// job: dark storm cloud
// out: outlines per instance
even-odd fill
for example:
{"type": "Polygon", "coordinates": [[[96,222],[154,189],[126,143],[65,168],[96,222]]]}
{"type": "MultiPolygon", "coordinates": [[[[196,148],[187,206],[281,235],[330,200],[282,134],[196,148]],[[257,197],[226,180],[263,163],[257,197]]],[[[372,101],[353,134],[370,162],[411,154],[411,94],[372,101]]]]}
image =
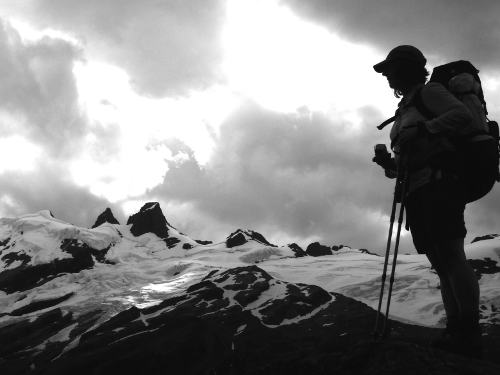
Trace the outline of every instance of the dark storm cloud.
{"type": "MultiPolygon", "coordinates": [[[[97,53],[102,58],[123,68],[130,74],[132,82],[138,91],[155,96],[184,94],[193,89],[204,88],[219,80],[219,64],[221,57],[221,29],[224,18],[224,2],[220,0],[167,0],[163,1],[153,0],[138,1],[134,0],[42,0],[32,3],[31,22],[42,26],[65,30],[83,40],[91,53],[97,53]]],[[[24,8],[23,17],[27,14],[24,8]]]]}
{"type": "Polygon", "coordinates": [[[84,227],[89,227],[93,225],[98,215],[107,207],[111,207],[119,221],[123,221],[123,212],[118,206],[111,204],[106,200],[95,196],[85,188],[76,186],[67,178],[68,172],[66,168],[59,163],[41,161],[34,172],[26,173],[8,172],[0,175],[1,194],[0,209],[4,217],[14,217],[47,209],[51,211],[56,218],[84,227]]]}
{"type": "Polygon", "coordinates": [[[43,145],[46,151],[53,155],[63,156],[74,149],[76,141],[84,135],[86,126],[86,121],[78,106],[78,95],[75,81],[72,70],[74,62],[80,58],[80,51],[72,45],[64,41],[46,37],[35,43],[24,43],[17,32],[7,23],[0,19],[0,73],[1,77],[0,92],[0,109],[4,115],[14,119],[15,125],[9,121],[0,121],[0,136],[6,136],[15,133],[26,136],[36,143],[43,145]]]}
{"type": "Polygon", "coordinates": [[[288,5],[300,15],[320,23],[350,40],[375,45],[386,51],[400,44],[413,44],[422,49],[425,54],[444,59],[455,59],[462,58],[476,62],[480,69],[498,69],[500,37],[500,2],[493,0],[479,0],[475,1],[463,0],[338,0],[281,0],[284,4],[288,5]]]}
{"type": "MultiPolygon", "coordinates": [[[[178,142],[169,144],[169,149],[189,155],[188,160],[181,163],[171,162],[163,184],[149,192],[149,197],[171,203],[190,204],[186,219],[177,213],[180,222],[184,223],[183,230],[192,235],[207,234],[193,216],[207,220],[203,225],[205,229],[213,227],[213,234],[220,237],[208,237],[203,239],[221,240],[223,236],[240,227],[257,230],[271,238],[277,233],[292,238],[317,238],[327,244],[343,244],[383,252],[386,244],[389,213],[393,196],[394,180],[386,179],[379,167],[372,163],[373,143],[387,143],[388,130],[380,132],[373,127],[373,119],[380,119],[380,114],[371,107],[360,108],[359,113],[365,121],[354,131],[350,122],[330,120],[319,114],[305,112],[300,115],[284,115],[265,110],[253,104],[247,103],[223,124],[215,153],[208,165],[201,167],[188,147],[178,142]]],[[[467,207],[466,220],[468,231],[467,242],[480,235],[500,232],[500,192],[497,188],[488,197],[467,207]]],[[[404,236],[401,243],[402,252],[413,250],[410,236],[404,236]]],[[[174,225],[178,218],[170,217],[174,225]]]]}
{"type": "MultiPolygon", "coordinates": [[[[372,162],[372,143],[381,137],[372,126],[364,124],[361,131],[352,131],[350,123],[333,122],[318,114],[304,112],[300,115],[283,115],[267,111],[252,104],[247,104],[226,121],[221,130],[220,138],[214,155],[209,164],[201,169],[192,156],[184,163],[171,166],[162,185],[149,193],[153,196],[160,196],[166,201],[191,202],[198,209],[233,230],[237,227],[247,227],[262,231],[265,235],[272,236],[272,231],[284,232],[295,238],[317,237],[330,244],[341,243],[359,247],[374,247],[379,251],[385,242],[387,221],[376,216],[386,212],[391,200],[392,184],[372,162]]],[[[361,111],[371,120],[377,114],[373,109],[366,108],[361,111]]]]}

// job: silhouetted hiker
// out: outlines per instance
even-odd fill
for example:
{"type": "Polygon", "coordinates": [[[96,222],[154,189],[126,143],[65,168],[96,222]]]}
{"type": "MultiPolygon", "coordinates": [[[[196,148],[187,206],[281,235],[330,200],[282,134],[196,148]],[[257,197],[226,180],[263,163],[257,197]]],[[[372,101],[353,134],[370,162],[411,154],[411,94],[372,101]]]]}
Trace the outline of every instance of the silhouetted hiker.
{"type": "Polygon", "coordinates": [[[479,285],[473,270],[467,261],[464,251],[464,239],[466,234],[464,211],[466,203],[464,186],[460,173],[461,164],[451,138],[458,134],[459,129],[466,126],[473,119],[470,110],[441,84],[432,82],[425,85],[429,72],[425,69],[426,59],[420,50],[412,46],[404,45],[392,49],[386,59],[374,66],[375,71],[385,76],[396,97],[402,97],[397,110],[394,124],[390,132],[391,146],[396,158],[378,153],[373,160],[384,168],[388,177],[394,178],[398,158],[409,173],[408,192],[406,196],[407,221],[418,253],[424,253],[439,276],[442,297],[448,323],[441,337],[433,342],[435,346],[468,355],[480,357],[482,349],[479,322],[479,285]],[[435,117],[429,120],[417,108],[415,102],[418,95],[425,106],[434,113],[435,117]]]}

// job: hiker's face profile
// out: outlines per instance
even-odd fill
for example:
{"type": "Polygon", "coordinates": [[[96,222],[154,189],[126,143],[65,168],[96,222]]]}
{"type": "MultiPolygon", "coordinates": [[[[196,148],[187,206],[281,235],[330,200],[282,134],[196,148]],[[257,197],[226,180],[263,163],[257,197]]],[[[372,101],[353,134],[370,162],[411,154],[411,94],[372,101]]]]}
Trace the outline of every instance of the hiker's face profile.
{"type": "Polygon", "coordinates": [[[382,74],[387,78],[390,88],[395,89],[401,89],[401,82],[402,82],[400,70],[401,72],[401,70],[396,62],[388,65],[382,74]]]}

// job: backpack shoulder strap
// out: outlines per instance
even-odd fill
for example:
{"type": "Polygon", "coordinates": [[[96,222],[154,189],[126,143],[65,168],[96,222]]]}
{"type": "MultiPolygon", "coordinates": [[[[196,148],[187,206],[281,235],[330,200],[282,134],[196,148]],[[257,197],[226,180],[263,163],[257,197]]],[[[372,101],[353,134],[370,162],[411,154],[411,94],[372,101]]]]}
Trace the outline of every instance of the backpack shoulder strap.
{"type": "Polygon", "coordinates": [[[384,122],[377,126],[377,129],[381,130],[387,126],[388,125],[395,121],[396,117],[397,116],[392,116],[392,117],[384,121],[384,122]]]}
{"type": "MultiPolygon", "coordinates": [[[[418,111],[427,119],[431,119],[437,116],[431,111],[427,108],[423,102],[422,95],[422,91],[423,87],[422,87],[417,90],[417,91],[412,99],[412,104],[414,104],[418,111]]],[[[395,116],[392,117],[384,121],[384,122],[377,126],[377,127],[380,131],[388,125],[395,121],[395,120],[397,116],[398,112],[397,110],[395,116]]]]}
{"type": "Polygon", "coordinates": [[[415,94],[412,100],[412,102],[420,113],[427,119],[432,119],[436,117],[436,115],[424,104],[422,96],[422,91],[423,87],[421,87],[415,94]]]}

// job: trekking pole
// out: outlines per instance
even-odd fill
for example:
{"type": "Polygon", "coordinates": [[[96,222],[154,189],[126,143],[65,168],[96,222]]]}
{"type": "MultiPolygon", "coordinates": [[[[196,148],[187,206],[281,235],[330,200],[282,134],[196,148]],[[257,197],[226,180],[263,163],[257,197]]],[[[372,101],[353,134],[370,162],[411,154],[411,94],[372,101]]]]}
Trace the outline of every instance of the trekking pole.
{"type": "Polygon", "coordinates": [[[397,172],[397,176],[394,191],[394,195],[391,212],[390,221],[389,231],[388,236],[383,270],[381,280],[381,287],[377,312],[375,324],[373,332],[373,336],[377,337],[380,316],[385,286],[389,255],[392,242],[393,226],[394,226],[396,210],[398,198],[398,191],[400,191],[399,185],[400,185],[402,178],[402,173],[399,160],[398,159],[397,172]]]}
{"type": "Polygon", "coordinates": [[[398,221],[398,226],[395,245],[394,250],[393,260],[390,279],[388,295],[387,300],[386,310],[384,322],[382,333],[382,337],[386,337],[388,335],[389,331],[387,327],[390,306],[393,286],[394,282],[399,246],[401,232],[404,215],[405,205],[405,199],[406,195],[409,185],[409,174],[408,169],[406,169],[404,177],[403,191],[401,193],[401,202],[398,221]]]}

